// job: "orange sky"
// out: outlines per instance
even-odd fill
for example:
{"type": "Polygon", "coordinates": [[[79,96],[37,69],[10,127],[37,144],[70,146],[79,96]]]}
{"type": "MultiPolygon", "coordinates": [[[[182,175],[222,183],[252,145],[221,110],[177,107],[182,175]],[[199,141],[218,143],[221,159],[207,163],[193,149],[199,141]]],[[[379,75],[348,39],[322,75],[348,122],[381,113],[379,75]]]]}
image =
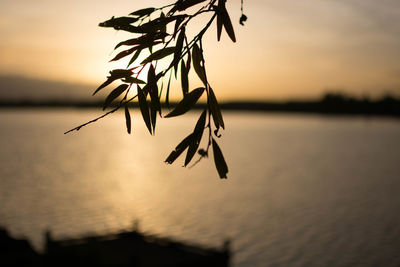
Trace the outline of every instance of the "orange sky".
{"type": "MultiPolygon", "coordinates": [[[[220,43],[216,41],[215,24],[204,40],[208,73],[210,82],[220,99],[277,99],[318,97],[328,90],[340,91],[357,96],[379,96],[386,93],[400,94],[400,0],[313,0],[303,1],[245,0],[245,13],[249,19],[244,27],[239,24],[240,0],[229,0],[227,4],[236,33],[237,42],[233,44],[224,32],[220,43]]],[[[97,0],[73,0],[65,1],[43,0],[2,0],[0,4],[0,75],[17,75],[73,82],[100,84],[115,65],[107,63],[113,55],[112,50],[116,43],[131,36],[113,30],[97,27],[98,23],[114,16],[121,16],[147,5],[158,7],[173,1],[97,0]]],[[[199,84],[197,78],[193,76],[192,88],[199,84]]],[[[199,20],[195,28],[205,21],[199,20]]]]}

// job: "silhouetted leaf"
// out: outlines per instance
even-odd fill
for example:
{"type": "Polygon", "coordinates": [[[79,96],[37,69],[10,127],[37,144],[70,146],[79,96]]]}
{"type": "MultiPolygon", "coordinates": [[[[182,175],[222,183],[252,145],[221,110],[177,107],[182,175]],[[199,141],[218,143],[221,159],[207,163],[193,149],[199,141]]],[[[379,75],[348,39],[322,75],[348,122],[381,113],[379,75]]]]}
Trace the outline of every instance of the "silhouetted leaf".
{"type": "Polygon", "coordinates": [[[188,74],[186,70],[185,63],[182,59],[181,61],[181,83],[183,94],[184,95],[188,94],[189,86],[188,74]]]}
{"type": "Polygon", "coordinates": [[[128,67],[138,58],[142,50],[137,50],[130,60],[128,64],[128,67]]]}
{"type": "Polygon", "coordinates": [[[227,178],[228,168],[226,162],[220,149],[218,145],[214,139],[212,139],[212,143],[214,159],[215,165],[216,167],[220,178],[227,178]]]}
{"type": "Polygon", "coordinates": [[[173,7],[169,12],[169,13],[173,13],[177,11],[182,11],[188,8],[205,1],[206,0],[179,0],[181,1],[177,1],[173,7]]]}
{"type": "Polygon", "coordinates": [[[129,134],[131,133],[131,118],[128,108],[127,103],[125,106],[125,118],[128,135],[129,134]]]}
{"type": "Polygon", "coordinates": [[[220,41],[222,30],[223,25],[223,21],[222,16],[218,10],[217,12],[217,40],[220,41]]]}
{"type": "Polygon", "coordinates": [[[186,45],[188,56],[187,54],[186,69],[187,73],[189,74],[191,66],[191,54],[189,46],[186,40],[186,45]]]}
{"type": "Polygon", "coordinates": [[[209,103],[211,112],[215,126],[217,129],[221,126],[225,130],[224,123],[220,109],[220,107],[218,103],[214,93],[211,87],[209,87],[209,103]]]}
{"type": "Polygon", "coordinates": [[[159,50],[151,54],[151,55],[141,62],[142,65],[150,62],[154,60],[158,60],[163,58],[175,52],[175,47],[168,47],[159,50]]]}
{"type": "Polygon", "coordinates": [[[178,31],[180,24],[184,21],[184,17],[180,17],[182,18],[178,18],[175,23],[174,27],[174,31],[173,35],[174,39],[178,31]]]}
{"type": "Polygon", "coordinates": [[[169,96],[170,84],[172,76],[172,71],[171,69],[170,76],[168,82],[166,94],[166,104],[169,109],[169,96]]]}
{"type": "MultiPolygon", "coordinates": [[[[183,27],[180,31],[180,32],[177,39],[175,49],[173,63],[174,61],[175,66],[177,66],[177,64],[175,63],[179,62],[180,59],[183,46],[184,39],[185,35],[185,27],[183,27]]],[[[176,72],[176,67],[175,70],[176,72]]]]}
{"type": "Polygon", "coordinates": [[[112,17],[111,19],[103,22],[98,25],[101,27],[112,27],[118,30],[120,28],[131,24],[137,21],[138,20],[137,18],[127,17],[118,17],[116,18],[112,17]]]}
{"type": "Polygon", "coordinates": [[[197,44],[194,44],[193,46],[192,53],[193,65],[196,72],[198,76],[202,81],[205,84],[203,85],[207,85],[207,84],[204,71],[202,65],[202,53],[200,50],[200,49],[197,44]]]}
{"type": "Polygon", "coordinates": [[[195,154],[200,144],[204,129],[206,120],[206,110],[204,110],[196,124],[195,128],[193,132],[193,139],[192,139],[185,159],[185,163],[184,166],[187,166],[190,162],[195,154]]]}
{"type": "Polygon", "coordinates": [[[153,128],[153,134],[156,132],[154,132],[156,124],[157,111],[159,111],[161,116],[161,107],[159,98],[158,93],[157,79],[156,77],[155,70],[152,64],[151,63],[148,73],[148,80],[147,87],[150,95],[151,101],[150,106],[151,116],[151,120],[153,128]]]}
{"type": "Polygon", "coordinates": [[[193,133],[192,133],[180,142],[177,146],[174,151],[172,151],[165,161],[166,163],[171,164],[175,161],[190,144],[192,141],[193,137],[193,133]]]}
{"type": "Polygon", "coordinates": [[[236,40],[234,30],[228,13],[225,6],[225,0],[219,0],[218,7],[218,13],[217,20],[218,22],[218,18],[222,19],[223,25],[228,35],[234,43],[236,40]]]}
{"type": "Polygon", "coordinates": [[[107,77],[107,80],[96,89],[93,94],[94,95],[99,91],[105,87],[110,84],[114,81],[118,79],[130,77],[132,75],[132,71],[131,70],[121,69],[116,69],[109,72],[111,75],[107,77]]]}
{"type": "Polygon", "coordinates": [[[114,49],[116,49],[123,45],[128,46],[136,45],[140,45],[141,50],[142,49],[160,43],[161,39],[162,39],[169,35],[170,34],[168,34],[164,32],[155,32],[157,33],[153,33],[145,34],[139,37],[126,40],[119,43],[117,45],[114,49]]]}
{"type": "Polygon", "coordinates": [[[127,84],[123,84],[121,85],[120,85],[112,91],[111,92],[107,97],[105,100],[103,107],[103,110],[105,110],[113,100],[122,94],[129,86],[127,84]]]}
{"type": "Polygon", "coordinates": [[[144,121],[149,132],[152,134],[152,128],[150,118],[149,110],[145,95],[142,89],[138,86],[137,88],[137,92],[140,110],[144,121]]]}
{"type": "Polygon", "coordinates": [[[153,8],[143,8],[145,9],[141,9],[134,12],[130,13],[131,16],[135,16],[142,17],[148,15],[149,15],[157,9],[153,8]]]}
{"type": "Polygon", "coordinates": [[[124,79],[122,79],[123,82],[131,84],[145,84],[145,82],[137,78],[130,76],[132,77],[128,77],[124,79]]]}
{"type": "Polygon", "coordinates": [[[120,59],[131,54],[136,50],[137,50],[137,47],[132,48],[127,50],[125,50],[117,54],[114,58],[110,60],[110,62],[119,60],[120,59]]]}
{"type": "Polygon", "coordinates": [[[240,18],[239,23],[243,26],[244,26],[244,22],[247,21],[247,16],[243,14],[242,14],[240,18]]]}
{"type": "Polygon", "coordinates": [[[150,33],[159,31],[171,22],[176,20],[188,17],[188,15],[184,14],[186,15],[181,15],[164,17],[160,17],[151,21],[150,21],[132,29],[130,30],[134,30],[137,33],[150,33]]]}
{"type": "Polygon", "coordinates": [[[172,117],[181,115],[185,113],[191,109],[201,96],[206,88],[197,88],[192,91],[184,96],[184,97],[177,105],[174,110],[173,110],[168,114],[164,117],[172,117]]]}

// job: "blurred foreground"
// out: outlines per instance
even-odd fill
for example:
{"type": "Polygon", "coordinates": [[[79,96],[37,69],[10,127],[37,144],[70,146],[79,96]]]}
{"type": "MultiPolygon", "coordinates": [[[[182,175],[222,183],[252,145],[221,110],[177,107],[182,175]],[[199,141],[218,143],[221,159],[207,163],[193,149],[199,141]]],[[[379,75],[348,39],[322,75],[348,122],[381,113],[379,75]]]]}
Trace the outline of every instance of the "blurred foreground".
{"type": "Polygon", "coordinates": [[[151,267],[164,266],[206,266],[223,267],[229,266],[230,251],[229,250],[229,241],[225,242],[223,249],[216,249],[190,245],[178,242],[165,238],[142,234],[135,229],[133,231],[99,236],[90,236],[74,239],[54,240],[51,236],[50,232],[46,232],[46,248],[44,253],[40,254],[35,251],[27,240],[23,239],[15,239],[9,235],[7,231],[0,228],[0,266],[18,265],[29,266],[78,266],[82,265],[91,266],[102,266],[107,265],[151,267]]]}

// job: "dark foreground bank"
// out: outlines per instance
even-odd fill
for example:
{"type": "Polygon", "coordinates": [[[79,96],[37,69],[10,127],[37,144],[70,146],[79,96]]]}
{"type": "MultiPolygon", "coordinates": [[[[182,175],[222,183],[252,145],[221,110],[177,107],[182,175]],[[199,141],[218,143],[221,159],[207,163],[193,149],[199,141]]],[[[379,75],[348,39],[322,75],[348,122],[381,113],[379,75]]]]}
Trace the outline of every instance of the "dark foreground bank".
{"type": "Polygon", "coordinates": [[[229,266],[230,253],[229,246],[229,242],[225,242],[223,247],[220,249],[189,245],[166,238],[162,238],[141,233],[136,230],[129,232],[121,232],[116,234],[112,234],[97,236],[88,236],[79,238],[58,240],[53,239],[49,232],[45,234],[46,242],[45,252],[41,255],[35,251],[27,240],[21,239],[16,239],[10,236],[6,230],[0,228],[0,266],[88,266],[139,266],[143,267],[170,266],[205,266],[224,267],[229,266]]]}

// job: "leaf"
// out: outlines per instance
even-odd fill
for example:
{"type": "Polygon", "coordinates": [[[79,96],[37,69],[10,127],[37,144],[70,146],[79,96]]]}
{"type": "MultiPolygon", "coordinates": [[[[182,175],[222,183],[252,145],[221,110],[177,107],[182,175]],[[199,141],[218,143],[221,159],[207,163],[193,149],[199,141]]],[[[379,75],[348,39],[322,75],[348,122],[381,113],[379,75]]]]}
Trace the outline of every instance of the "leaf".
{"type": "Polygon", "coordinates": [[[138,10],[129,14],[129,15],[134,16],[142,17],[147,15],[147,16],[149,15],[156,10],[156,9],[152,7],[150,8],[146,8],[138,10]]]}
{"type": "Polygon", "coordinates": [[[169,11],[169,13],[173,13],[177,11],[182,11],[187,9],[188,8],[205,1],[206,0],[179,0],[181,1],[177,1],[173,8],[169,11]]]}
{"type": "Polygon", "coordinates": [[[133,56],[132,57],[130,61],[129,62],[127,67],[129,67],[139,56],[142,50],[137,50],[133,56]]]}
{"type": "Polygon", "coordinates": [[[142,89],[138,86],[137,87],[137,92],[140,110],[144,121],[151,135],[152,133],[152,129],[150,119],[150,117],[148,105],[146,99],[146,97],[142,89]]]}
{"type": "Polygon", "coordinates": [[[194,89],[194,90],[184,96],[184,97],[177,105],[174,110],[173,110],[168,114],[164,117],[172,117],[181,115],[185,113],[191,109],[201,96],[206,88],[200,88],[194,89]]]}
{"type": "Polygon", "coordinates": [[[224,123],[221,112],[220,107],[218,103],[214,93],[211,87],[209,87],[209,101],[210,109],[213,119],[215,126],[217,129],[221,126],[224,130],[225,128],[224,123]]]}
{"type": "Polygon", "coordinates": [[[169,34],[162,32],[158,32],[154,33],[151,33],[145,34],[139,37],[126,40],[119,43],[117,45],[114,49],[116,49],[124,45],[126,46],[139,45],[142,49],[160,43],[162,39],[169,35],[169,34]]]}
{"type": "Polygon", "coordinates": [[[197,44],[194,44],[193,46],[192,53],[193,65],[196,72],[198,76],[206,86],[207,86],[207,84],[205,74],[202,65],[202,53],[200,50],[200,49],[197,44]]]}
{"type": "MultiPolygon", "coordinates": [[[[220,41],[222,31],[223,23],[222,15],[220,13],[218,8],[217,15],[217,40],[220,41]]],[[[220,6],[220,3],[223,1],[219,1],[218,5],[220,6]]]]}
{"type": "Polygon", "coordinates": [[[92,95],[94,95],[99,91],[105,87],[110,84],[115,80],[123,78],[129,77],[132,75],[132,71],[130,70],[120,69],[116,69],[109,72],[111,76],[108,76],[106,81],[98,87],[92,95]]]}
{"type": "Polygon", "coordinates": [[[151,21],[150,21],[139,26],[134,29],[128,29],[133,31],[131,32],[142,33],[156,33],[156,32],[161,30],[162,29],[168,24],[173,21],[184,18],[188,17],[189,16],[185,14],[183,15],[172,16],[164,17],[160,17],[151,21]]]}
{"type": "Polygon", "coordinates": [[[187,73],[184,60],[181,60],[181,83],[182,87],[183,95],[186,95],[188,93],[189,87],[188,73],[187,73]]]}
{"type": "MultiPolygon", "coordinates": [[[[174,54],[173,64],[176,64],[175,66],[177,66],[177,64],[176,63],[179,62],[180,59],[183,46],[184,39],[185,35],[185,27],[184,27],[181,29],[176,42],[176,48],[174,54]]],[[[176,72],[176,67],[175,70],[176,72]]]]}
{"type": "Polygon", "coordinates": [[[136,22],[138,20],[137,18],[125,17],[118,17],[116,18],[112,17],[111,19],[103,22],[98,25],[101,27],[112,27],[118,30],[120,28],[131,24],[136,22]]]}
{"type": "Polygon", "coordinates": [[[131,54],[136,50],[139,48],[135,47],[127,50],[125,50],[117,54],[114,58],[109,61],[109,62],[116,61],[131,54]]]}
{"type": "Polygon", "coordinates": [[[189,164],[193,157],[195,155],[201,141],[206,121],[206,110],[204,110],[196,124],[193,134],[194,136],[189,146],[189,147],[185,160],[185,162],[184,166],[186,166],[189,164]]]}
{"type": "Polygon", "coordinates": [[[172,75],[172,71],[171,69],[170,76],[168,82],[166,94],[166,104],[169,109],[169,92],[170,86],[172,75]]]}
{"type": "Polygon", "coordinates": [[[215,164],[219,175],[221,179],[226,178],[227,178],[228,168],[226,162],[220,149],[218,145],[214,139],[212,139],[212,143],[214,159],[215,164]]]}
{"type": "Polygon", "coordinates": [[[218,7],[218,11],[217,22],[218,24],[218,18],[222,19],[223,25],[228,35],[233,42],[237,42],[236,41],[234,30],[228,13],[225,6],[225,0],[219,0],[218,7]]]}
{"type": "Polygon", "coordinates": [[[107,97],[103,105],[103,110],[105,110],[113,100],[122,94],[129,86],[127,84],[124,84],[120,85],[112,91],[111,92],[107,97]]]}
{"type": "Polygon", "coordinates": [[[131,133],[131,118],[127,104],[125,106],[125,118],[128,135],[129,134],[131,133]]]}
{"type": "Polygon", "coordinates": [[[155,70],[152,64],[151,63],[148,73],[148,77],[147,86],[150,96],[151,100],[150,107],[151,115],[151,119],[153,130],[153,135],[154,133],[155,127],[156,125],[157,111],[159,111],[161,116],[161,107],[159,98],[158,93],[157,79],[156,77],[155,70]]]}
{"type": "Polygon", "coordinates": [[[176,146],[175,150],[172,151],[165,161],[166,163],[171,164],[175,161],[190,144],[192,141],[193,137],[193,133],[189,135],[184,139],[176,146]]]}
{"type": "Polygon", "coordinates": [[[122,80],[123,82],[131,84],[145,84],[145,82],[144,81],[137,78],[130,76],[132,77],[128,77],[122,80]]]}
{"type": "Polygon", "coordinates": [[[182,18],[178,18],[175,23],[174,28],[174,32],[173,37],[175,38],[176,35],[178,31],[178,29],[180,25],[184,20],[184,17],[180,17],[182,18]]]}
{"type": "Polygon", "coordinates": [[[158,60],[163,58],[175,52],[175,47],[168,47],[159,50],[151,54],[151,55],[141,62],[142,65],[150,62],[154,60],[158,60]]]}
{"type": "Polygon", "coordinates": [[[240,18],[239,23],[243,26],[244,26],[244,22],[247,21],[247,16],[243,14],[242,14],[240,18]]]}

